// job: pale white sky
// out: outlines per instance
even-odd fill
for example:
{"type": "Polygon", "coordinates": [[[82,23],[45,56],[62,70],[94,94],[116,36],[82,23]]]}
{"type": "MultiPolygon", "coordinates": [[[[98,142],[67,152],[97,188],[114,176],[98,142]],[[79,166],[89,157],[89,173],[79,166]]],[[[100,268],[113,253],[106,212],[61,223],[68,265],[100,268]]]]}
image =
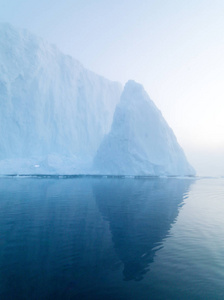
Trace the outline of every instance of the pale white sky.
{"type": "Polygon", "coordinates": [[[199,175],[224,175],[224,38],[224,0],[218,0],[106,0],[47,0],[0,0],[0,21],[10,23],[18,27],[25,28],[42,37],[47,41],[55,44],[64,52],[73,56],[89,69],[110,79],[120,81],[123,85],[128,79],[133,79],[143,84],[152,99],[156,104],[174,131],[189,160],[196,169],[199,175]]]}

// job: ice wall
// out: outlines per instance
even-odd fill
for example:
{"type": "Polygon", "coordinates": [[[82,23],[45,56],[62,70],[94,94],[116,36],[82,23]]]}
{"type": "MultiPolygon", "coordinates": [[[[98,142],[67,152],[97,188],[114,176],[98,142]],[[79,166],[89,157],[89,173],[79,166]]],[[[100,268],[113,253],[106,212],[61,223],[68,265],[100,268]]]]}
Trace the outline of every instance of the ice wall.
{"type": "Polygon", "coordinates": [[[84,171],[90,164],[105,134],[109,132],[115,107],[119,100],[122,88],[119,83],[110,81],[87,70],[78,62],[69,56],[63,54],[55,47],[48,44],[24,30],[17,30],[6,24],[0,24],[0,173],[36,173],[47,172],[78,173],[84,171]]]}

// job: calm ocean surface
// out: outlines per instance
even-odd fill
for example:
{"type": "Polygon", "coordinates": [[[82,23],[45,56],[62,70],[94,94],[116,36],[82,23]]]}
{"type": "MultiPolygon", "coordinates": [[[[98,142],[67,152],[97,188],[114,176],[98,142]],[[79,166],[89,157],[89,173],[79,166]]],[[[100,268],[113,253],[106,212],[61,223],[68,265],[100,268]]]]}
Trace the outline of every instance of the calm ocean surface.
{"type": "Polygon", "coordinates": [[[37,178],[0,178],[0,299],[124,299],[224,299],[224,179],[138,179],[104,178],[72,178],[67,179],[37,178]]]}

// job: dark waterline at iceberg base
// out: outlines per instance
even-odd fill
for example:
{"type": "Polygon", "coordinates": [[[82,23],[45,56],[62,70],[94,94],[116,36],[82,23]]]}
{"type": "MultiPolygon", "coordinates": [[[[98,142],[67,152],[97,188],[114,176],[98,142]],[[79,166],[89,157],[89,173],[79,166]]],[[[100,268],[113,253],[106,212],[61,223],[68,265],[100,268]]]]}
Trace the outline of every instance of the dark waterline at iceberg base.
{"type": "Polygon", "coordinates": [[[224,179],[199,179],[155,178],[139,179],[105,178],[70,178],[64,179],[40,178],[0,178],[0,299],[224,299],[224,259],[224,222],[223,218],[224,208],[224,179]]]}

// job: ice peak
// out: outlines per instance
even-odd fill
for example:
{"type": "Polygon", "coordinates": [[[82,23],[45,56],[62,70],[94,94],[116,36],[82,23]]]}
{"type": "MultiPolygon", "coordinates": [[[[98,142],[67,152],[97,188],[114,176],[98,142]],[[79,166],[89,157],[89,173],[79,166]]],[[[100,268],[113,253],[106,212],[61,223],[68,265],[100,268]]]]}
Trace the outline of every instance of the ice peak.
{"type": "Polygon", "coordinates": [[[126,84],[119,103],[115,111],[111,130],[101,143],[94,161],[94,165],[99,173],[109,175],[148,175],[152,176],[165,175],[190,175],[194,174],[193,168],[189,165],[182,149],[179,145],[173,132],[166,122],[161,113],[147,94],[142,85],[141,85],[132,80],[126,84]]]}
{"type": "Polygon", "coordinates": [[[125,88],[134,88],[132,87],[138,88],[136,87],[141,88],[139,87],[143,88],[143,86],[139,83],[134,80],[130,79],[130,81],[129,79],[125,85],[125,88]]]}
{"type": "Polygon", "coordinates": [[[125,93],[128,93],[131,92],[129,93],[136,92],[134,93],[138,92],[142,92],[144,89],[142,85],[133,80],[129,80],[125,85],[124,90],[125,93]]]}
{"type": "Polygon", "coordinates": [[[150,101],[150,99],[145,90],[144,89],[143,85],[140,84],[133,80],[129,80],[125,85],[122,96],[123,101],[135,102],[138,101],[150,101]]]}

